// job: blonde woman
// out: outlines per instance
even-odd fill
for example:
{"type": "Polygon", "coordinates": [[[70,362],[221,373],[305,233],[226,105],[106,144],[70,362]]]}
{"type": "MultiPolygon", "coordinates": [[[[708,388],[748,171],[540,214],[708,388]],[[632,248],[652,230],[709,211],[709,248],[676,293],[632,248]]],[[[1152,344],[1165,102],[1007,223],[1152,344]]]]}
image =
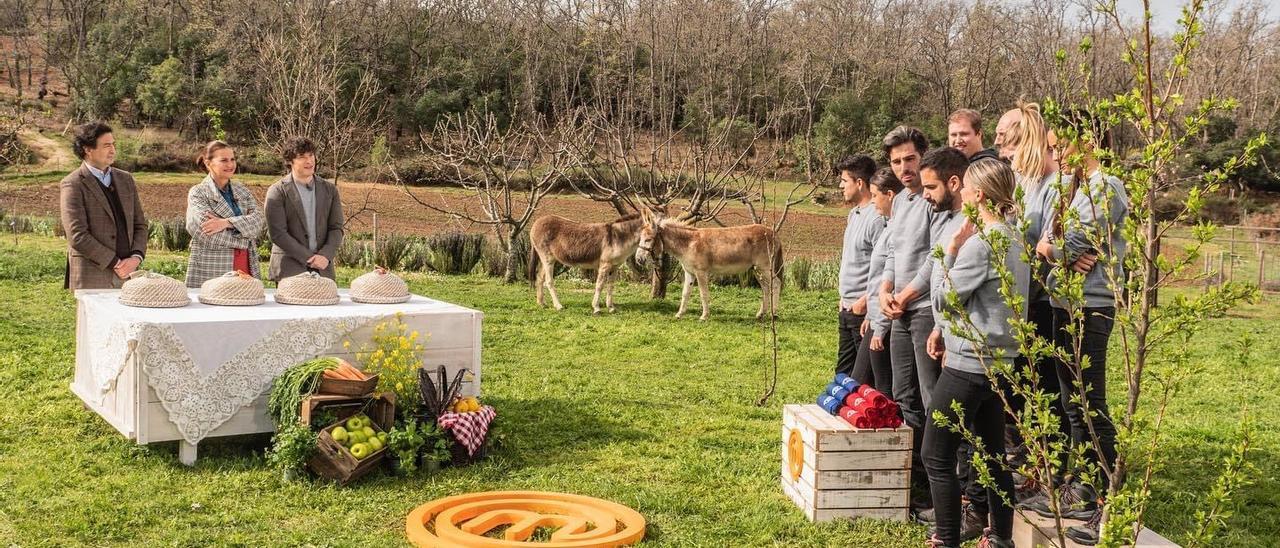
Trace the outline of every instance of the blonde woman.
{"type": "Polygon", "coordinates": [[[968,219],[946,243],[943,264],[946,271],[940,293],[930,296],[935,310],[943,310],[967,320],[952,323],[944,333],[945,365],[934,388],[923,436],[922,456],[929,479],[936,518],[936,529],[928,544],[935,547],[960,547],[962,512],[959,479],[957,472],[957,451],[963,440],[962,434],[935,423],[934,414],[942,414],[954,424],[970,424],[980,440],[999,494],[987,488],[990,528],[984,531],[981,547],[1012,548],[1013,507],[1009,504],[1013,489],[1011,474],[1003,464],[1005,417],[1004,406],[988,373],[995,363],[1011,361],[1019,355],[1019,342],[1011,333],[1010,322],[1015,313],[1002,295],[1002,281],[996,264],[1001,263],[1012,275],[1016,291],[1026,294],[1030,268],[1023,258],[1019,233],[1008,222],[1015,209],[1015,178],[1010,168],[996,159],[983,159],[973,163],[966,171],[960,197],[964,204],[976,207],[983,235],[975,238],[980,228],[968,219]],[[961,420],[952,406],[958,405],[963,412],[961,420]],[[953,294],[957,309],[947,303],[953,294]]]}
{"type": "MultiPolygon", "coordinates": [[[[1022,228],[1023,239],[1018,244],[1030,250],[1034,249],[1040,240],[1047,222],[1058,200],[1058,188],[1069,183],[1070,178],[1060,171],[1052,150],[1053,137],[1036,103],[1020,103],[1006,115],[1010,122],[1001,138],[1002,154],[1010,159],[1017,183],[1022,191],[1016,223],[1022,228]]],[[[1054,341],[1054,312],[1044,285],[1051,269],[1047,261],[1036,259],[1032,266],[1032,273],[1027,295],[1027,319],[1036,326],[1036,334],[1046,341],[1054,341]]],[[[1041,392],[1051,395],[1050,410],[1059,421],[1059,431],[1065,437],[1071,435],[1061,397],[1061,392],[1056,363],[1054,359],[1040,359],[1035,364],[1041,392]]],[[[1020,464],[1025,458],[1020,432],[1011,428],[1010,437],[1015,443],[1011,454],[1014,465],[1020,464]]],[[[1015,412],[1020,412],[1025,405],[1022,399],[1009,390],[1007,394],[1015,412]]],[[[1020,494],[1035,496],[1039,491],[1033,481],[1024,481],[1020,494]]],[[[1021,358],[1019,367],[1029,367],[1029,361],[1021,358]]]]}
{"type": "Polygon", "coordinates": [[[236,167],[235,150],[223,141],[211,141],[203,149],[196,163],[208,172],[204,180],[189,190],[186,214],[186,227],[192,238],[185,285],[192,288],[200,287],[203,282],[231,271],[241,271],[260,278],[257,251],[258,241],[266,224],[266,219],[255,198],[243,184],[232,180],[236,167]]]}

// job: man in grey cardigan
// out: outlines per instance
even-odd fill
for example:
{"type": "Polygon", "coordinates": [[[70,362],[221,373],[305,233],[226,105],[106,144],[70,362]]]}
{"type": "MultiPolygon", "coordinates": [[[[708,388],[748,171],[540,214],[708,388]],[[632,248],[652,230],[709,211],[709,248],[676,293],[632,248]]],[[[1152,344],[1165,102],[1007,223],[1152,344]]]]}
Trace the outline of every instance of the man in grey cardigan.
{"type": "Polygon", "coordinates": [[[892,215],[885,230],[890,234],[881,282],[879,301],[882,313],[893,322],[890,330],[889,347],[893,378],[893,398],[899,404],[904,422],[912,428],[916,439],[913,452],[913,491],[911,505],[915,519],[928,521],[931,504],[928,497],[927,478],[919,454],[925,420],[925,409],[918,372],[922,370],[931,378],[936,379],[939,364],[925,350],[926,341],[934,326],[929,297],[929,272],[923,267],[928,258],[933,207],[923,198],[919,165],[928,147],[928,140],[918,128],[899,126],[887,134],[881,144],[895,174],[906,188],[893,199],[892,215]]]}
{"type": "Polygon", "coordinates": [[[845,228],[839,274],[839,288],[840,296],[838,326],[839,333],[836,372],[848,374],[864,384],[871,383],[870,370],[855,372],[855,363],[863,345],[861,327],[868,310],[867,287],[871,284],[870,259],[874,247],[885,224],[885,218],[879,214],[871,200],[869,182],[876,170],[876,162],[868,155],[857,155],[845,159],[835,165],[843,200],[852,206],[845,228]]]}
{"type": "Polygon", "coordinates": [[[327,278],[335,278],[333,259],[344,237],[342,206],[336,185],[316,175],[316,146],[307,138],[293,138],[285,146],[282,155],[291,172],[269,188],[265,201],[269,234],[273,244],[269,268],[269,279],[276,281],[308,271],[314,271],[327,278]]]}

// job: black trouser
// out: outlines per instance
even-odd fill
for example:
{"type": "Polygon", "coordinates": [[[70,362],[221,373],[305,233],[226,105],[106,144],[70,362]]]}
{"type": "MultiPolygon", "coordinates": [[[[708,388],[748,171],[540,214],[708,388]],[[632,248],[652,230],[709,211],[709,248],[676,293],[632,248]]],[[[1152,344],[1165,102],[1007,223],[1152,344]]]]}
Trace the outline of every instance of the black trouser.
{"type": "Polygon", "coordinates": [[[890,341],[890,350],[893,384],[893,398],[899,405],[905,423],[913,429],[914,445],[912,464],[912,477],[915,484],[924,488],[927,477],[920,457],[925,421],[925,411],[939,374],[939,362],[928,355],[926,349],[927,340],[934,327],[933,317],[929,308],[919,308],[905,311],[903,315],[892,323],[890,341]]]}
{"type": "MultiPolygon", "coordinates": [[[[957,451],[963,439],[961,434],[935,424],[932,414],[939,412],[954,424],[961,421],[952,409],[952,402],[958,402],[965,414],[963,421],[980,440],[987,458],[987,463],[997,488],[1011,499],[1013,490],[1012,479],[1008,470],[1003,466],[1005,412],[1004,407],[986,375],[949,369],[943,369],[935,387],[925,429],[922,455],[928,475],[935,512],[937,537],[948,546],[959,546],[961,522],[960,489],[957,467],[957,451]]],[[[998,493],[987,489],[987,498],[991,504],[989,522],[995,533],[1005,539],[1012,538],[1013,510],[998,493]]]]}
{"type": "MultiPolygon", "coordinates": [[[[1071,428],[1064,410],[1058,370],[1058,361],[1051,356],[1039,360],[1036,364],[1039,385],[1035,388],[1053,398],[1049,401],[1050,411],[1059,421],[1059,430],[1065,440],[1071,440],[1071,428]]],[[[1038,301],[1028,306],[1028,318],[1035,326],[1037,336],[1052,344],[1056,344],[1056,335],[1053,308],[1048,301],[1038,301]]],[[[1025,407],[1025,399],[1013,392],[1012,387],[1006,383],[1002,385],[1014,413],[1021,413],[1025,407]]],[[[1006,429],[1008,437],[1012,444],[1010,451],[1023,446],[1023,440],[1015,422],[1010,420],[1006,429]]],[[[1015,362],[1019,368],[1025,368],[1029,365],[1026,357],[1018,357],[1015,362]]]]}
{"type": "Polygon", "coordinates": [[[889,352],[890,331],[882,335],[883,350],[871,350],[870,345],[873,335],[869,329],[867,335],[863,337],[854,366],[854,378],[861,383],[870,385],[890,398],[893,393],[893,372],[889,352]]]}
{"type": "MultiPolygon", "coordinates": [[[[1072,364],[1058,364],[1058,375],[1062,393],[1062,401],[1070,426],[1072,443],[1087,445],[1086,457],[1103,466],[1110,468],[1116,460],[1116,429],[1110,417],[1106,399],[1106,356],[1109,339],[1113,326],[1115,307],[1083,308],[1083,328],[1077,331],[1082,334],[1079,351],[1089,359],[1089,367],[1081,370],[1082,357],[1077,356],[1072,364]],[[1090,421],[1098,439],[1104,461],[1099,461],[1082,406],[1071,401],[1072,394],[1079,394],[1081,380],[1087,388],[1085,396],[1090,412],[1096,414],[1090,421]]],[[[1054,308],[1053,312],[1057,344],[1073,356],[1076,350],[1075,343],[1066,329],[1071,319],[1066,310],[1054,308]]]]}
{"type": "Polygon", "coordinates": [[[835,374],[843,373],[856,379],[860,383],[865,383],[864,379],[858,377],[855,373],[855,363],[860,352],[860,347],[863,343],[863,338],[860,333],[860,328],[864,317],[843,309],[838,312],[838,344],[835,374]]]}

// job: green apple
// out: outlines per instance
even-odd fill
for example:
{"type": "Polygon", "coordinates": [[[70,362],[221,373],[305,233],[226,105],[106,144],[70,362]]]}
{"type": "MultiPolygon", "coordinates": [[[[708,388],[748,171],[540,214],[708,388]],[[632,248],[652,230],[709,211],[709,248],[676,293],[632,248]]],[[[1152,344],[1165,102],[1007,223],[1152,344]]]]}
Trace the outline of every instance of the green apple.
{"type": "Polygon", "coordinates": [[[349,439],[349,435],[347,430],[343,426],[338,426],[331,431],[331,435],[334,440],[335,441],[341,444],[343,444],[349,439]]]}
{"type": "Polygon", "coordinates": [[[357,431],[362,429],[365,425],[362,419],[358,416],[353,416],[347,420],[346,424],[346,428],[351,431],[357,431]]]}
{"type": "Polygon", "coordinates": [[[381,449],[384,445],[376,436],[370,438],[367,443],[370,448],[370,453],[375,452],[381,449]]]}
{"type": "Polygon", "coordinates": [[[379,441],[383,443],[383,445],[385,445],[387,441],[387,436],[388,436],[386,432],[378,432],[376,436],[379,441]]]}
{"type": "Polygon", "coordinates": [[[365,458],[369,453],[369,446],[363,443],[356,443],[350,450],[351,454],[358,460],[365,458]]]}
{"type": "Polygon", "coordinates": [[[370,426],[367,425],[362,428],[362,432],[365,434],[366,438],[376,437],[376,431],[370,426]]]}
{"type": "Polygon", "coordinates": [[[362,431],[358,430],[350,431],[348,435],[350,442],[351,446],[365,442],[367,438],[362,431]]]}

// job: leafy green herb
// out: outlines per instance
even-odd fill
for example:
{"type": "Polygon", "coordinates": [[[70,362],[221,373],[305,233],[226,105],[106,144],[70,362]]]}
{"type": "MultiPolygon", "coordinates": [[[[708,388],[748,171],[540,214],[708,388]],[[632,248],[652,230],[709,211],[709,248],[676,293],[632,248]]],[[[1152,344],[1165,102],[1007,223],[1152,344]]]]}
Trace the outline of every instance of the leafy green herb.
{"type": "Polygon", "coordinates": [[[310,360],[291,366],[275,379],[268,402],[268,411],[279,429],[298,423],[302,400],[314,392],[324,371],[336,368],[339,363],[337,358],[325,357],[310,360]]]}

